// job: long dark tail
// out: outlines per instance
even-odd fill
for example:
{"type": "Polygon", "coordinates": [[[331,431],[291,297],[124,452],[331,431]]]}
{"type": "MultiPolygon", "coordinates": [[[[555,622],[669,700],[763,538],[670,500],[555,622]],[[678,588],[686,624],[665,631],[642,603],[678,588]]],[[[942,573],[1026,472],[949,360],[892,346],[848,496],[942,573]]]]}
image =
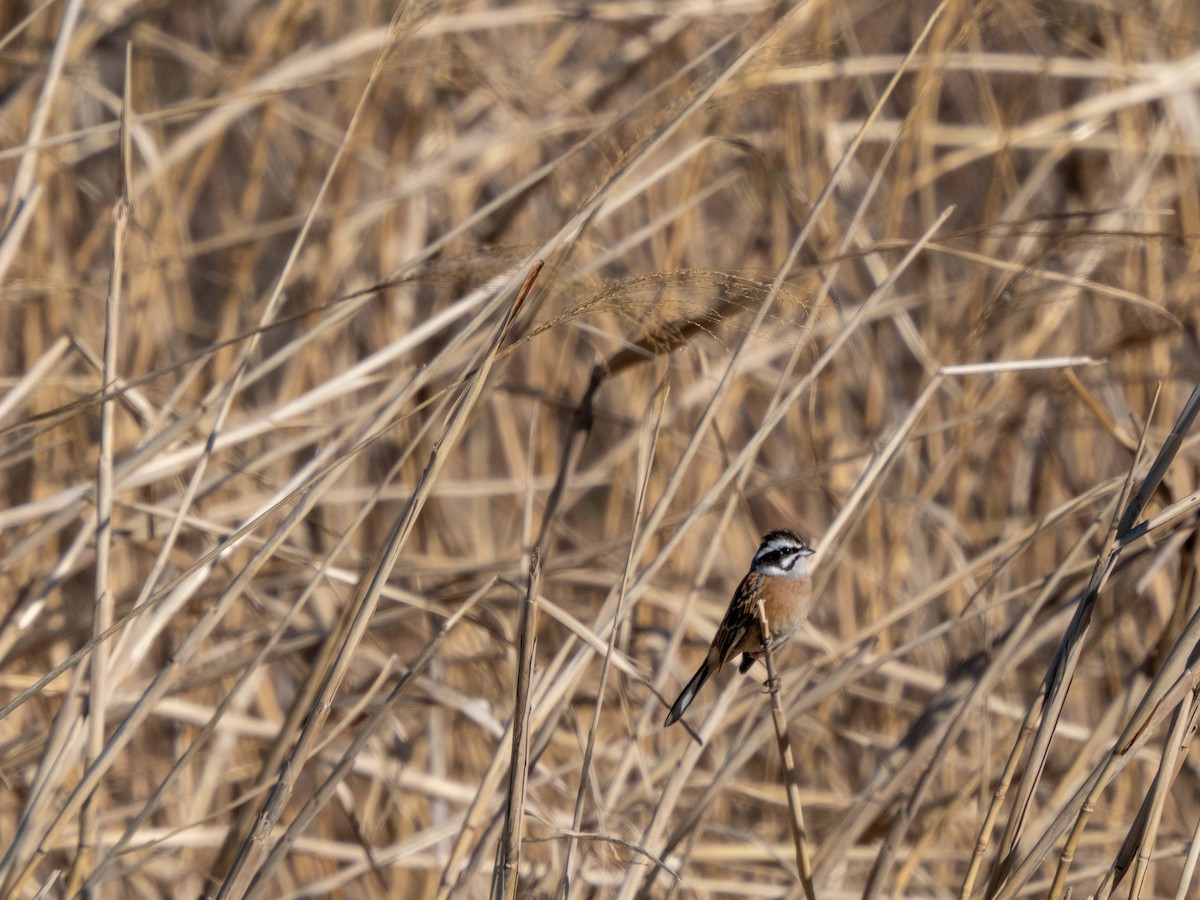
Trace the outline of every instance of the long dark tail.
{"type": "Polygon", "coordinates": [[[670,726],[679,720],[693,700],[700,689],[711,675],[712,671],[707,659],[699,668],[684,688],[666,716],[664,727],[670,726]]]}

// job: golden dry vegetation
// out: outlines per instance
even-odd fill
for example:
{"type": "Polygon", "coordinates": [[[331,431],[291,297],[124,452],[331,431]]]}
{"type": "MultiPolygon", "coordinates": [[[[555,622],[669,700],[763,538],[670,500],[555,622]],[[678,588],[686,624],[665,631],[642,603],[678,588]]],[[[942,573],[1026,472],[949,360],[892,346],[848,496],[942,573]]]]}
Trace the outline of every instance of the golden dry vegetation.
{"type": "Polygon", "coordinates": [[[1200,778],[1189,744],[1199,717],[1196,383],[1200,378],[1200,23],[1193,0],[668,2],[24,2],[0,4],[0,592],[0,892],[6,897],[799,897],[810,885],[817,897],[1195,896],[1200,778]],[[812,625],[779,651],[780,695],[795,766],[783,765],[762,671],[721,673],[674,728],[661,727],[666,708],[699,660],[762,531],[793,527],[819,540],[812,625]]]}

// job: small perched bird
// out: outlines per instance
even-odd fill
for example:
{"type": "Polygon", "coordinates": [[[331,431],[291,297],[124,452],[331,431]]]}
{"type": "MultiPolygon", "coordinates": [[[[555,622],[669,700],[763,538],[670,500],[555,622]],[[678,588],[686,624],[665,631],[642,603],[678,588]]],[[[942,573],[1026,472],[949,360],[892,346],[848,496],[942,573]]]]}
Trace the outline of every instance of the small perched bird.
{"type": "Polygon", "coordinates": [[[764,535],[747,574],[738,585],[704,660],[669,711],[664,726],[669,726],[680,719],[705,682],[736,654],[744,654],[738,669],[743,675],[762,654],[763,644],[758,609],[759,598],[763,599],[773,648],[793,633],[807,619],[812,599],[812,582],[807,559],[814,552],[802,537],[788,530],[775,530],[764,535]]]}

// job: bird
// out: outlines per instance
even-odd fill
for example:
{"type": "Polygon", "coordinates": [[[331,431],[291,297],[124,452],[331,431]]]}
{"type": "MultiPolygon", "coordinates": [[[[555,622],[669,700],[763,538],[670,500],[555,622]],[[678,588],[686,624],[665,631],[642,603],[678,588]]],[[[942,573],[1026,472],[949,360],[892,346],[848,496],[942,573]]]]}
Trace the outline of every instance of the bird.
{"type": "Polygon", "coordinates": [[[670,726],[680,719],[704,683],[728,661],[739,653],[743,654],[738,671],[744,675],[763,653],[762,631],[758,610],[758,599],[763,599],[773,649],[798,629],[808,616],[812,600],[812,580],[807,559],[814,552],[804,538],[791,530],[777,529],[765,534],[746,574],[735,591],[703,662],[684,688],[666,716],[664,727],[670,726]]]}

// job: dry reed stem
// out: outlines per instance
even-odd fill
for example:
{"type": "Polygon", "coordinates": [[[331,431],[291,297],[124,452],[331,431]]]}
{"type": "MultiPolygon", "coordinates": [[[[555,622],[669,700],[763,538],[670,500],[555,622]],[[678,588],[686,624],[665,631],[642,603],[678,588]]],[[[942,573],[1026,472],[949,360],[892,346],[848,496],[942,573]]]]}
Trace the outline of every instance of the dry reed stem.
{"type": "Polygon", "coordinates": [[[812,866],[806,828],[804,824],[797,769],[788,731],[787,719],[779,700],[779,676],[776,668],[769,621],[766,614],[764,600],[760,598],[757,604],[757,613],[762,631],[764,660],[768,673],[767,690],[770,700],[772,719],[776,734],[789,808],[797,871],[806,899],[815,900],[815,892],[812,879],[812,866]]]}
{"type": "MultiPolygon", "coordinates": [[[[243,690],[273,651],[295,618],[302,613],[320,578],[328,573],[330,557],[326,557],[316,571],[313,578],[295,603],[287,611],[248,664],[234,686],[209,717],[186,751],[180,755],[138,814],[132,818],[119,840],[115,841],[108,853],[97,865],[89,878],[89,883],[98,880],[104,873],[105,868],[114,862],[116,856],[157,808],[166,792],[195,755],[200,751],[219,725],[228,710],[246,694],[243,690]]],[[[245,805],[243,814],[230,832],[240,835],[248,827],[252,808],[245,805]]],[[[470,599],[443,626],[442,634],[479,599],[478,595],[470,599]]],[[[275,764],[281,761],[287,741],[277,740],[275,744],[279,754],[275,764]]],[[[365,726],[355,740],[364,742],[374,729],[365,726]]],[[[388,702],[392,703],[408,679],[402,679],[388,702]]],[[[344,545],[350,535],[348,530],[335,545],[335,550],[344,545]]],[[[268,761],[263,771],[273,771],[272,756],[268,753],[268,761]]],[[[425,659],[424,655],[413,667],[412,672],[419,671],[425,659]]],[[[268,782],[261,778],[258,785],[265,791],[268,782]]],[[[291,728],[284,727],[280,734],[294,734],[291,728]]],[[[431,653],[436,644],[436,639],[427,648],[431,653]]],[[[365,510],[359,513],[359,521],[366,515],[365,510]]],[[[280,843],[287,843],[288,834],[280,843]]]]}
{"type": "Polygon", "coordinates": [[[250,888],[251,880],[265,881],[270,872],[259,867],[268,854],[266,843],[294,788],[295,780],[306,763],[330,709],[332,698],[350,664],[351,657],[364,635],[385,581],[408,537],[449,451],[463,430],[467,416],[473,409],[500,347],[507,339],[512,323],[531,291],[543,263],[537,261],[529,272],[522,287],[504,313],[493,339],[473,366],[464,391],[455,401],[435,441],[421,478],[378,555],[358,584],[354,601],[348,605],[337,630],[336,652],[320,681],[303,726],[266,804],[260,812],[252,830],[243,841],[217,894],[217,899],[241,897],[250,888]]]}
{"type": "Polygon", "coordinates": [[[514,900],[518,894],[521,847],[523,838],[522,823],[525,813],[529,758],[529,723],[530,685],[536,637],[538,591],[541,573],[540,549],[536,546],[531,549],[526,595],[519,611],[516,691],[512,717],[512,736],[508,786],[505,802],[505,818],[500,840],[497,846],[497,857],[492,879],[492,896],[498,900],[514,900]]]}
{"type": "MultiPolygon", "coordinates": [[[[108,707],[111,701],[109,676],[110,662],[109,649],[101,637],[113,626],[114,606],[110,567],[113,544],[113,473],[115,397],[110,397],[100,406],[100,428],[96,494],[95,581],[92,635],[96,642],[90,657],[90,685],[87,708],[87,744],[83,758],[84,766],[99,756],[104,747],[108,707]]],[[[131,114],[132,46],[126,43],[123,102],[121,107],[120,170],[118,181],[118,195],[113,207],[114,220],[111,271],[106,302],[102,372],[102,391],[107,392],[117,380],[120,310],[126,248],[130,220],[134,212],[130,192],[132,162],[129,141],[129,118],[131,114]]],[[[83,801],[79,813],[78,848],[66,877],[67,893],[76,893],[86,875],[95,865],[98,796],[92,791],[83,801]]]]}
{"type": "MultiPolygon", "coordinates": [[[[1194,615],[1140,702],[1102,768],[1095,768],[1077,794],[1079,806],[1068,805],[1016,866],[1006,859],[997,867],[992,890],[997,897],[1013,896],[1055,840],[1068,830],[1070,809],[1078,808],[1050,893],[1059,897],[1065,889],[1066,874],[1091,810],[1095,808],[1098,795],[1128,761],[1131,751],[1148,739],[1152,725],[1180,702],[1179,692],[1189,695],[1195,678],[1182,669],[1197,645],[1194,615]]],[[[1047,746],[1061,709],[1061,700],[1054,700],[1071,681],[1061,671],[1071,666],[1073,648],[1077,648],[1096,596],[1112,571],[1115,555],[1141,515],[1146,501],[1156,490],[1168,468],[1161,462],[1175,458],[1179,442],[1169,439],[1160,450],[1135,496],[1132,491],[1134,478],[1145,445],[1146,433],[1144,429],[1134,459],[1117,503],[1107,537],[1058,654],[1047,685],[1048,700],[1039,703],[1042,726],[1038,735],[1047,746]]],[[[1006,837],[1007,846],[1015,847],[1027,805],[1018,795],[1006,837]]],[[[1195,390],[1177,417],[1173,433],[1194,417],[1195,390]]],[[[1036,741],[1029,757],[1035,764],[1029,770],[1035,780],[1040,774],[1039,762],[1045,760],[1045,749],[1038,753],[1036,741]]]]}
{"type": "Polygon", "coordinates": [[[1133,483],[1145,448],[1146,433],[1144,429],[1112,513],[1102,548],[1093,565],[1088,585],[1079,598],[1075,613],[1047,674],[1046,681],[1031,707],[1030,722],[1038,721],[1028,760],[1001,843],[1002,856],[994,872],[990,890],[998,891],[1006,879],[1024,829],[1031,799],[1044,771],[1048,752],[1069,689],[1100,589],[1110,576],[1115,559],[1117,528],[1131,500],[1133,483]]]}
{"type": "MultiPolygon", "coordinates": [[[[575,872],[575,836],[581,828],[586,792],[592,782],[591,769],[601,719],[602,701],[607,687],[610,670],[618,651],[614,649],[619,628],[613,627],[606,644],[597,687],[597,699],[581,763],[579,783],[574,806],[571,832],[567,839],[567,849],[558,891],[560,896],[569,898],[571,882],[575,872]]],[[[669,394],[665,388],[658,395],[656,405],[648,407],[642,430],[643,438],[639,452],[639,485],[632,514],[631,550],[637,544],[638,524],[643,516],[646,491],[651,474],[650,467],[662,422],[662,416],[669,394]],[[655,420],[651,423],[650,412],[655,412],[655,420]]],[[[618,623],[622,617],[624,599],[635,560],[628,554],[624,563],[614,617],[618,623]]]]}

